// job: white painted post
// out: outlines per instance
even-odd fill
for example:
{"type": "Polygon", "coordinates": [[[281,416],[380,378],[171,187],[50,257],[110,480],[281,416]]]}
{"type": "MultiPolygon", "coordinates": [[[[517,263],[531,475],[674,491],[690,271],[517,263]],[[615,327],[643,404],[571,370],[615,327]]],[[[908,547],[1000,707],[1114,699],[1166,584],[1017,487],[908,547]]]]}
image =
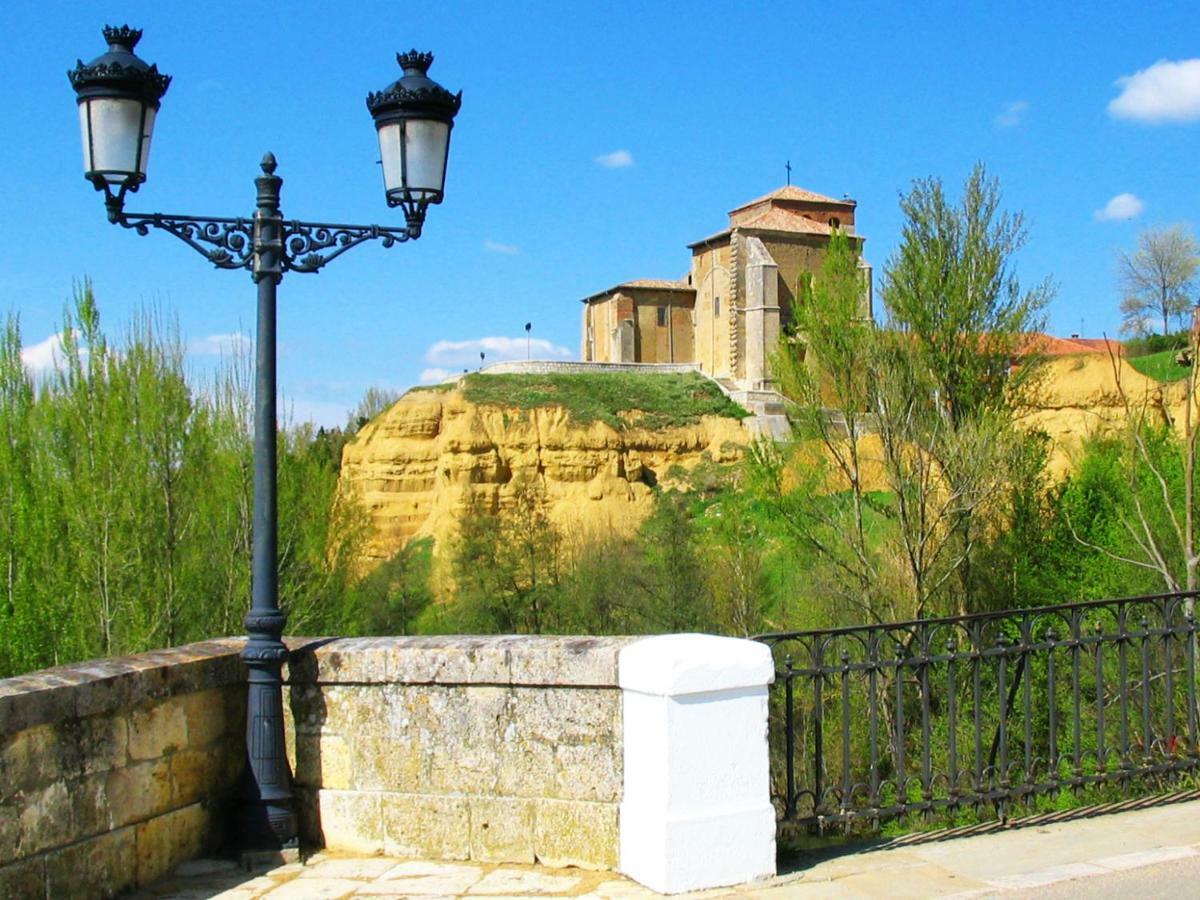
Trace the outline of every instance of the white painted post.
{"type": "Polygon", "coordinates": [[[768,711],[767,688],[775,673],[769,648],[755,641],[695,634],[650,637],[626,646],[619,654],[618,675],[623,694],[624,783],[619,826],[620,871],[662,894],[734,885],[775,875],[775,813],[769,798],[767,727],[768,711]]]}

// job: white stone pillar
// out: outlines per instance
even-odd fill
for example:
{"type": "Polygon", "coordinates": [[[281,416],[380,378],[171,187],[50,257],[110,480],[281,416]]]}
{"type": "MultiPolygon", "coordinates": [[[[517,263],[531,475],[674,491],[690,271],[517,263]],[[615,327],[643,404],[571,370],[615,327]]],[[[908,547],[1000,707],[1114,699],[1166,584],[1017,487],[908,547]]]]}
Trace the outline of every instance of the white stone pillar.
{"type": "Polygon", "coordinates": [[[620,871],[662,894],[733,885],[775,875],[775,813],[769,798],[767,727],[768,713],[767,685],[773,680],[774,668],[769,648],[759,642],[697,634],[649,637],[621,649],[617,672],[623,695],[624,788],[620,810],[619,843],[620,871]]]}

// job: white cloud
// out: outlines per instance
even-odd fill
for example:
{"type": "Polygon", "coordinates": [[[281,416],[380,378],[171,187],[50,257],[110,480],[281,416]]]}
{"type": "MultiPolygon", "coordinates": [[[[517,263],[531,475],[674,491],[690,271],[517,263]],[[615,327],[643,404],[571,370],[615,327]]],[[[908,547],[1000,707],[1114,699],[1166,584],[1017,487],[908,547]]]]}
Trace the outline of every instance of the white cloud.
{"type": "Polygon", "coordinates": [[[502,243],[489,239],[485,239],[483,243],[484,251],[506,255],[518,255],[521,249],[515,245],[502,243]]]}
{"type": "Polygon", "coordinates": [[[617,168],[632,167],[634,164],[634,159],[630,151],[623,149],[619,149],[612,152],[595,157],[594,161],[599,165],[606,168],[617,168]]]}
{"type": "MultiPolygon", "coordinates": [[[[63,347],[64,333],[58,332],[38,343],[22,348],[21,353],[22,362],[31,375],[35,377],[41,377],[61,368],[64,358],[63,347]]],[[[86,356],[86,349],[81,352],[86,356]]]]}
{"type": "Polygon", "coordinates": [[[1200,118],[1200,57],[1178,61],[1161,60],[1135,74],[1119,78],[1115,83],[1122,92],[1108,104],[1109,114],[1117,118],[1153,123],[1194,121],[1200,118]]]}
{"type": "MultiPolygon", "coordinates": [[[[486,355],[485,362],[526,359],[527,350],[527,337],[514,337],[490,336],[473,340],[453,341],[442,340],[435,343],[426,351],[425,358],[427,362],[440,368],[455,366],[477,367],[480,363],[479,354],[483,351],[486,355]]],[[[528,352],[533,359],[567,359],[573,356],[572,351],[542,338],[535,338],[528,341],[528,352]]]]}
{"type": "Polygon", "coordinates": [[[1145,210],[1145,203],[1133,193],[1121,193],[1111,198],[1103,208],[1095,211],[1094,216],[1097,221],[1111,221],[1126,220],[1135,218],[1145,210]]]}
{"type": "Polygon", "coordinates": [[[1001,111],[995,118],[995,124],[1002,128],[1013,128],[1022,123],[1025,113],[1030,109],[1030,104],[1024,100],[1018,100],[1005,103],[1001,111]]]}
{"type": "Polygon", "coordinates": [[[450,377],[451,373],[447,370],[443,368],[434,367],[423,369],[419,375],[419,384],[438,384],[450,377]]]}
{"type": "Polygon", "coordinates": [[[237,332],[222,334],[215,334],[190,340],[188,344],[188,352],[193,355],[200,356],[218,356],[225,357],[238,356],[250,353],[253,347],[253,341],[247,334],[237,332]]]}

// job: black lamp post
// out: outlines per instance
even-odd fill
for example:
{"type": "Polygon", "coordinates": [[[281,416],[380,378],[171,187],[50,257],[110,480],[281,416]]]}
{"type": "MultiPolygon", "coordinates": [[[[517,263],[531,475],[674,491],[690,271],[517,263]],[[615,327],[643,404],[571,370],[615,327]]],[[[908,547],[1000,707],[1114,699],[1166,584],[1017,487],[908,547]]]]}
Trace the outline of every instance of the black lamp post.
{"type": "Polygon", "coordinates": [[[249,638],[241,655],[248,669],[247,743],[249,792],[240,821],[245,849],[277,848],[295,842],[296,828],[284,741],[281,668],[288,655],[281,638],[286,619],[278,604],[277,573],[276,430],[276,288],[285,272],[314,273],[346,251],[366,241],[378,240],[386,247],[419,237],[428,206],[442,201],[451,127],[462,100],[426,76],[434,56],[414,51],[396,55],[404,74],[394,84],[366,99],[376,124],[388,206],[402,206],[407,224],[401,228],[283,220],[279,205],[281,178],[275,175],[276,161],[271,152],[262,157],[262,174],[255,178],[257,205],[252,218],[216,218],[124,212],[124,199],[145,181],[153,125],[170,78],[132,53],[142,31],[125,26],[104,28],[108,51],[87,65],[80,61],[68,75],[79,101],[85,178],[104,194],[109,221],[147,236],[151,228],[167,231],[197,251],[218,268],[249,270],[258,292],[256,359],[252,600],[245,624],[249,638]]]}

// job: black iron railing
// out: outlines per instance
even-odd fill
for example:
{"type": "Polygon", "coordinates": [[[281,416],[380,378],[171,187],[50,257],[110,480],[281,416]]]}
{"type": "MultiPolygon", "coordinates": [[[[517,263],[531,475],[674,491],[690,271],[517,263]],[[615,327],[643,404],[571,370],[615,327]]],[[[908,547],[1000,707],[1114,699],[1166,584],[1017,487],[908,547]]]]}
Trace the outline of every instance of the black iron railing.
{"type": "Polygon", "coordinates": [[[1143,790],[1200,767],[1197,704],[1197,625],[1193,607],[1200,592],[1118,599],[821,631],[768,634],[756,638],[772,646],[777,669],[771,704],[772,793],[782,821],[817,829],[880,821],[904,815],[975,808],[1001,817],[1015,804],[1026,804],[1037,796],[1113,783],[1143,790]]]}

